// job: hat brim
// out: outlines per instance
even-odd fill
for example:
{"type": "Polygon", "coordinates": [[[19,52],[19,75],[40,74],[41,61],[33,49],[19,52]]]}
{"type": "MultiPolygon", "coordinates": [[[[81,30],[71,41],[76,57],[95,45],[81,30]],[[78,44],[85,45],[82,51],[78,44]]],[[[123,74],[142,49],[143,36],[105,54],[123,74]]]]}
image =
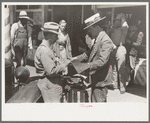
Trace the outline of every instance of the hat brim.
{"type": "Polygon", "coordinates": [[[51,30],[46,30],[43,28],[41,28],[42,31],[47,32],[55,33],[55,34],[59,35],[61,33],[51,30]]]}
{"type": "Polygon", "coordinates": [[[88,28],[98,22],[106,18],[106,16],[102,18],[89,25],[84,28],[84,30],[88,28]]]}

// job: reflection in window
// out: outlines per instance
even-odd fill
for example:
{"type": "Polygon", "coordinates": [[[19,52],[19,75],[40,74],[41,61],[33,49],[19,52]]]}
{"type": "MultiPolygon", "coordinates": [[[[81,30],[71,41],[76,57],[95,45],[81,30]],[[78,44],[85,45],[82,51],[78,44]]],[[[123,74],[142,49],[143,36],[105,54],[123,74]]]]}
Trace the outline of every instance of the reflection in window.
{"type": "Polygon", "coordinates": [[[29,5],[29,9],[40,9],[41,7],[41,5],[29,5]]]}
{"type": "Polygon", "coordinates": [[[27,9],[29,7],[26,5],[18,5],[17,4],[16,9],[27,9]]]}
{"type": "Polygon", "coordinates": [[[48,21],[52,21],[51,18],[51,11],[48,11],[48,21]]]}

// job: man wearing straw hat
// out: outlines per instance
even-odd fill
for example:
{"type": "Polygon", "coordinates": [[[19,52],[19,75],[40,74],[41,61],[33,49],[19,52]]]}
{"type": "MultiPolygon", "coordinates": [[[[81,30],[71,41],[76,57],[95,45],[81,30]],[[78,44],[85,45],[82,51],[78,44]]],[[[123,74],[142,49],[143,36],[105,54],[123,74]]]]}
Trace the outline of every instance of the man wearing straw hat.
{"type": "Polygon", "coordinates": [[[59,30],[59,26],[57,23],[53,22],[47,22],[44,24],[44,28],[42,28],[44,38],[42,42],[36,51],[34,60],[37,73],[42,76],[44,75],[45,77],[44,79],[40,79],[38,83],[38,86],[41,91],[42,95],[43,98],[45,103],[56,103],[60,102],[62,95],[61,76],[65,70],[67,66],[70,62],[70,60],[66,60],[65,62],[60,61],[59,56],[58,58],[57,54],[54,49],[54,45],[58,38],[59,30]]]}
{"type": "Polygon", "coordinates": [[[25,66],[26,64],[26,58],[28,49],[28,45],[30,49],[32,49],[32,45],[31,34],[29,30],[28,30],[29,28],[27,26],[27,21],[29,20],[29,16],[28,18],[26,11],[21,11],[19,14],[19,20],[18,22],[13,24],[11,28],[11,40],[12,48],[12,52],[15,58],[17,65],[16,67],[18,67],[22,65],[25,66]],[[23,62],[23,63],[21,62],[22,60],[23,62]]]}
{"type": "Polygon", "coordinates": [[[109,61],[110,55],[113,49],[114,45],[112,41],[109,37],[103,30],[102,25],[103,27],[103,21],[105,17],[101,18],[100,14],[98,13],[85,20],[86,27],[83,29],[86,29],[86,33],[88,34],[90,38],[95,40],[93,45],[91,48],[91,50],[78,56],[73,58],[74,60],[77,59],[81,61],[87,59],[88,59],[88,63],[90,67],[89,72],[89,82],[91,83],[92,89],[92,102],[106,102],[107,93],[107,89],[105,86],[105,82],[107,82],[107,76],[109,68],[109,61]]]}

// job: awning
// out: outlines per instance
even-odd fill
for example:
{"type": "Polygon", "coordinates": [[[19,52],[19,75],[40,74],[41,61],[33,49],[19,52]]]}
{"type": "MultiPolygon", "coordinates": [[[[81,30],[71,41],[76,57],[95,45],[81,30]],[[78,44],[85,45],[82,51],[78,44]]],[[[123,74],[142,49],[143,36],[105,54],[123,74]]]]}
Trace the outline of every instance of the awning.
{"type": "Polygon", "coordinates": [[[119,3],[118,5],[117,3],[113,5],[111,3],[110,5],[108,4],[94,5],[92,6],[96,6],[92,8],[96,8],[98,9],[103,8],[111,8],[122,7],[126,7],[139,6],[146,5],[142,3],[140,4],[131,3],[127,4],[128,3],[123,4],[119,3]]]}

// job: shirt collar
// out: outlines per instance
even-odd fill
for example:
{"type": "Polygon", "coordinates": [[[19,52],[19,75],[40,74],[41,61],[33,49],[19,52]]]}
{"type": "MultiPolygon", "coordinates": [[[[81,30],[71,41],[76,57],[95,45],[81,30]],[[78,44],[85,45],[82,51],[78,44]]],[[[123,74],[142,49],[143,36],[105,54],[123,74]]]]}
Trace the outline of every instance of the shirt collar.
{"type": "Polygon", "coordinates": [[[42,44],[50,48],[51,50],[53,48],[53,44],[51,45],[49,44],[49,40],[50,40],[52,39],[47,40],[43,39],[42,44]]]}
{"type": "Polygon", "coordinates": [[[126,27],[129,28],[129,27],[126,21],[122,24],[122,27],[126,27]]]}

